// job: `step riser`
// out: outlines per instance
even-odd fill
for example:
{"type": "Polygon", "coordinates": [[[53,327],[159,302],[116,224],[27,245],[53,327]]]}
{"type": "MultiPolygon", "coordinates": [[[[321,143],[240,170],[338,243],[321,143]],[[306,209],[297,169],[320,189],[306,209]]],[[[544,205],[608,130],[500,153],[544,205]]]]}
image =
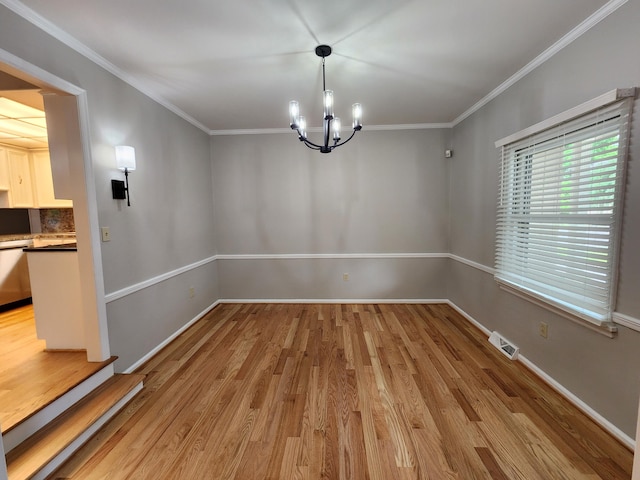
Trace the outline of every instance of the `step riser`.
{"type": "Polygon", "coordinates": [[[92,425],[81,435],[47,464],[32,477],[32,480],[44,480],[63,464],[66,460],[98,431],[101,427],[124,407],[136,394],[142,390],[143,386],[142,382],[132,390],[106,412],[92,425]]]}
{"type": "Polygon", "coordinates": [[[144,375],[133,375],[114,375],[101,384],[78,402],[71,406],[44,428],[34,434],[6,455],[9,480],[46,479],[66,461],[137,394],[143,389],[144,375]]]}
{"type": "Polygon", "coordinates": [[[5,457],[4,452],[3,443],[4,442],[0,441],[0,480],[7,480],[7,471],[5,457]]]}
{"type": "Polygon", "coordinates": [[[44,408],[9,431],[2,434],[5,454],[12,450],[32,435],[45,426],[58,416],[114,375],[114,371],[113,364],[109,364],[99,371],[44,408]]]}

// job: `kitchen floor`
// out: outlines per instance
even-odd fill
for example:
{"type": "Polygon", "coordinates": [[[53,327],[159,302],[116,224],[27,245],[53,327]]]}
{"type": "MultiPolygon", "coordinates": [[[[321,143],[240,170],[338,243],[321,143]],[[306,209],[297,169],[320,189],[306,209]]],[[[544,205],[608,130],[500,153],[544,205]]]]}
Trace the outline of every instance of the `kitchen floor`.
{"type": "Polygon", "coordinates": [[[0,313],[0,426],[3,432],[7,432],[37,411],[50,403],[71,388],[84,380],[103,367],[102,363],[88,363],[85,351],[59,352],[47,352],[45,341],[37,339],[34,315],[32,305],[28,305],[0,313]]]}

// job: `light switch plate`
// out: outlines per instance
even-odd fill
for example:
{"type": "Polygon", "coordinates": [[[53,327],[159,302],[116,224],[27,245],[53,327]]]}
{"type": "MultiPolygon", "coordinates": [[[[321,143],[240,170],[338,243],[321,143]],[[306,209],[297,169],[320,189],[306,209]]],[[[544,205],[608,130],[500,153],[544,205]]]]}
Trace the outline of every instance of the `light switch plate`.
{"type": "Polygon", "coordinates": [[[110,234],[109,227],[101,227],[101,236],[102,242],[106,242],[110,241],[110,234]]]}

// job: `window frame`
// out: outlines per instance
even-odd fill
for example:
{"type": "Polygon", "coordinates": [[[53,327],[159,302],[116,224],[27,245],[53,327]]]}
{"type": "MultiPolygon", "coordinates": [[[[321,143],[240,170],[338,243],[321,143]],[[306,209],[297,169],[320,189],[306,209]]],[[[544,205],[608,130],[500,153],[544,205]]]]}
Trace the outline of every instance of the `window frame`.
{"type": "MultiPolygon", "coordinates": [[[[501,149],[501,172],[497,214],[495,278],[501,288],[563,316],[612,337],[616,331],[612,318],[615,305],[618,259],[627,157],[632,105],[635,88],[613,90],[592,100],[495,142],[496,147],[501,149]],[[522,243],[521,239],[529,239],[534,216],[530,212],[535,156],[534,146],[541,145],[545,154],[562,145],[560,141],[554,143],[563,127],[573,124],[601,109],[608,108],[621,103],[621,113],[625,118],[618,129],[619,139],[617,150],[616,173],[617,182],[612,209],[613,223],[607,232],[609,253],[607,268],[608,308],[599,310],[597,314],[566,301],[566,291],[557,297],[553,295],[553,286],[541,284],[541,291],[536,291],[532,278],[543,278],[546,274],[527,275],[525,271],[519,282],[507,255],[517,255],[517,262],[529,263],[528,256],[521,253],[536,246],[534,242],[522,243]],[[520,242],[516,251],[514,242],[520,242]],[[514,227],[519,233],[513,235],[514,227]],[[522,215],[522,223],[517,219],[522,215]],[[504,170],[511,168],[511,172],[504,170]]],[[[561,222],[562,215],[556,212],[535,225],[542,225],[550,221],[561,222]]],[[[587,213],[589,221],[581,222],[587,225],[598,216],[587,213]]],[[[562,223],[570,226],[579,217],[575,217],[569,222],[562,223]]],[[[592,146],[589,158],[593,160],[595,151],[592,146]]],[[[569,136],[581,129],[567,130],[569,136]]],[[[553,284],[553,275],[545,279],[553,284]]],[[[558,159],[564,155],[555,153],[558,159]]],[[[559,166],[563,161],[555,160],[559,166]]],[[[554,199],[561,197],[558,192],[554,199]]],[[[581,194],[581,186],[576,193],[581,194]]],[[[592,128],[588,122],[585,127],[592,128]]]]}

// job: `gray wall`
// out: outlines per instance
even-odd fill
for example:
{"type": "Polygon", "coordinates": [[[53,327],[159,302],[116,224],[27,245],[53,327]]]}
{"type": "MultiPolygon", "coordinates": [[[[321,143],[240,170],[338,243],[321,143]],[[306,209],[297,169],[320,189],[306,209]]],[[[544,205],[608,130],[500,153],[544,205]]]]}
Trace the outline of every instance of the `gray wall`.
{"type": "Polygon", "coordinates": [[[285,258],[251,259],[226,258],[220,261],[221,297],[227,299],[275,299],[284,298],[319,299],[446,298],[446,258],[401,258],[400,254],[446,253],[448,249],[448,167],[444,154],[450,131],[430,130],[360,132],[352,142],[326,155],[308,149],[292,134],[212,136],[214,199],[218,255],[281,255],[285,258]],[[319,255],[331,256],[348,254],[350,258],[286,258],[292,255],[319,255]],[[363,254],[382,254],[393,258],[362,258],[363,254]],[[349,273],[349,282],[343,282],[342,273],[349,273]]]}
{"type": "MultiPolygon", "coordinates": [[[[88,91],[91,143],[100,225],[111,227],[112,241],[101,246],[106,294],[133,287],[131,292],[107,305],[112,354],[121,355],[119,370],[131,365],[218,298],[372,298],[449,298],[490,329],[498,329],[521,346],[523,354],[625,432],[634,434],[639,385],[634,367],[640,360],[639,333],[623,328],[613,341],[500,291],[489,274],[436,254],[449,252],[490,267],[493,263],[498,156],[494,141],[613,88],[640,85],[640,66],[635,49],[640,43],[640,4],[632,1],[451,131],[433,130],[363,132],[352,143],[327,156],[306,150],[293,134],[209,137],[0,5],[0,47],[88,91]],[[130,208],[110,198],[110,179],[122,177],[113,167],[113,146],[124,143],[137,147],[138,169],[130,176],[132,203],[130,208]],[[218,253],[222,259],[166,279],[167,274],[218,253]],[[537,323],[542,320],[549,324],[549,339],[537,336],[537,323]],[[453,147],[455,158],[445,161],[442,150],[453,147]],[[605,60],[605,67],[592,71],[595,59],[605,60]],[[266,258],[241,258],[237,255],[271,255],[266,258]],[[190,300],[187,289],[193,285],[197,296],[190,300]],[[135,285],[158,278],[139,290],[135,285]],[[350,273],[350,282],[343,282],[342,273],[350,273]],[[421,254],[407,259],[401,254],[421,254]]],[[[626,203],[618,311],[640,319],[640,260],[639,239],[640,177],[638,170],[640,122],[635,122],[626,203]]]]}
{"type": "Polygon", "coordinates": [[[215,255],[215,242],[211,212],[213,194],[212,189],[209,136],[177,116],[79,54],[55,40],[6,8],[0,5],[0,47],[22,59],[85,90],[88,102],[91,151],[96,192],[99,225],[110,227],[111,242],[100,244],[106,295],[127,288],[133,289],[130,294],[107,305],[109,335],[111,354],[121,357],[116,366],[120,371],[142,357],[218,298],[216,264],[207,264],[192,272],[165,279],[171,272],[215,255]],[[110,179],[124,177],[115,167],[114,145],[127,144],[136,147],[137,170],[130,174],[131,206],[111,198],[110,179]],[[135,288],[138,283],[151,281],[142,291],[135,288]],[[189,297],[189,286],[195,286],[196,297],[189,297]]]}
{"type": "Polygon", "coordinates": [[[445,130],[429,130],[360,132],[351,142],[329,154],[321,154],[302,145],[294,134],[227,136],[212,136],[212,146],[217,244],[219,254],[330,253],[383,253],[446,252],[448,248],[448,205],[447,166],[444,151],[449,132],[445,130]]]}
{"type": "MultiPolygon", "coordinates": [[[[613,14],[467,119],[454,128],[452,143],[456,154],[451,166],[451,253],[487,266],[493,266],[499,153],[494,146],[495,141],[615,88],[640,86],[640,65],[637,48],[640,44],[640,2],[629,2],[613,14]]],[[[520,346],[522,354],[630,436],[634,437],[640,385],[636,367],[640,362],[640,333],[621,327],[617,338],[610,339],[548,312],[498,289],[491,275],[457,262],[452,262],[449,298],[492,331],[497,330],[520,346]],[[540,320],[549,324],[549,338],[545,340],[536,333],[540,320]]],[[[617,311],[640,319],[640,248],[640,124],[637,105],[633,126],[623,229],[620,278],[617,311]]]]}

